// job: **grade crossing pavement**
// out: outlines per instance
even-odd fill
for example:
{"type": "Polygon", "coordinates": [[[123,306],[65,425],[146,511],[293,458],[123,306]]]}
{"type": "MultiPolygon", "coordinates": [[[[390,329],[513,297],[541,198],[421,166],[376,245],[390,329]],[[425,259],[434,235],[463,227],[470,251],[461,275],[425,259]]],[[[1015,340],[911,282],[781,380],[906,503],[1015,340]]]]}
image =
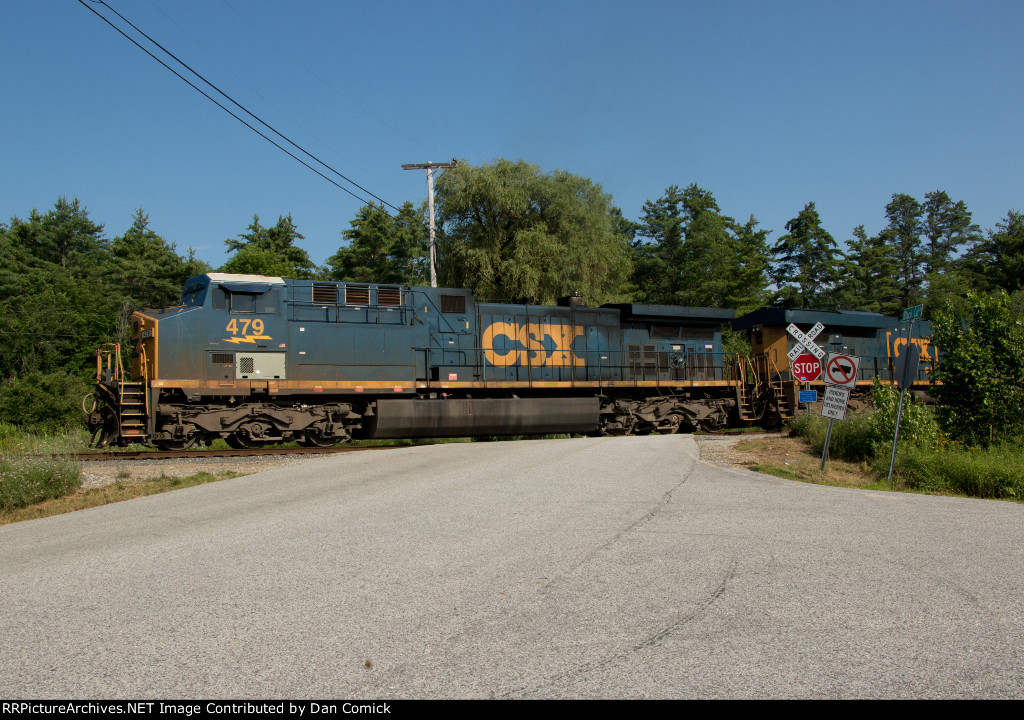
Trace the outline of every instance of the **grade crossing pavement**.
{"type": "Polygon", "coordinates": [[[691,436],[665,436],[450,444],[321,457],[259,474],[0,528],[0,696],[7,698],[917,698],[1024,697],[1024,572],[1024,508],[1018,504],[841,489],[803,484],[701,462],[691,436]]]}

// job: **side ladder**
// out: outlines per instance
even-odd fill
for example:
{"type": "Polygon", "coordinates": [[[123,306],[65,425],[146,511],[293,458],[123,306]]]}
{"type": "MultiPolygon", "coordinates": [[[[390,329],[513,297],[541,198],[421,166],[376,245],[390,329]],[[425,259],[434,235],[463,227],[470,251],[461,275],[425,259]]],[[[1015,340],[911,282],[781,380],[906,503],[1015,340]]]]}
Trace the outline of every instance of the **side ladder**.
{"type": "Polygon", "coordinates": [[[147,422],[149,406],[146,377],[133,381],[127,380],[122,363],[119,344],[109,343],[97,349],[97,385],[106,399],[116,422],[116,429],[108,425],[107,443],[119,437],[130,437],[133,442],[143,441],[148,437],[147,422]]]}

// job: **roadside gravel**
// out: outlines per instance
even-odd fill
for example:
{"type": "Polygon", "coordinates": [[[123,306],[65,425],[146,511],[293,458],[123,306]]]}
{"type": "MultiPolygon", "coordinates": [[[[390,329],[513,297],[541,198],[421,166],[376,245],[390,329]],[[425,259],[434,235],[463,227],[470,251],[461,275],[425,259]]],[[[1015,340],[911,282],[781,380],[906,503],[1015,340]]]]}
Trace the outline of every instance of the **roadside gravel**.
{"type": "MultiPolygon", "coordinates": [[[[162,477],[183,477],[205,472],[215,475],[227,472],[242,474],[251,474],[308,460],[310,456],[253,456],[245,457],[181,459],[167,460],[138,460],[84,461],[80,463],[83,473],[82,489],[96,488],[111,484],[119,480],[147,480],[162,477]]],[[[751,459],[750,455],[736,450],[736,445],[742,440],[762,438],[770,435],[758,433],[733,435],[694,435],[703,461],[726,466],[742,466],[751,459]]]]}
{"type": "Polygon", "coordinates": [[[228,472],[234,472],[240,474],[251,474],[308,460],[309,456],[254,456],[248,457],[208,458],[162,460],[86,461],[80,463],[83,474],[82,489],[88,489],[100,487],[111,484],[119,480],[147,480],[163,477],[184,477],[204,472],[215,475],[228,472]]]}
{"type": "Polygon", "coordinates": [[[752,459],[752,455],[736,449],[737,444],[742,441],[774,437],[778,437],[778,434],[758,433],[744,433],[733,435],[694,435],[700,454],[700,458],[704,461],[723,466],[736,466],[745,467],[752,459]]]}

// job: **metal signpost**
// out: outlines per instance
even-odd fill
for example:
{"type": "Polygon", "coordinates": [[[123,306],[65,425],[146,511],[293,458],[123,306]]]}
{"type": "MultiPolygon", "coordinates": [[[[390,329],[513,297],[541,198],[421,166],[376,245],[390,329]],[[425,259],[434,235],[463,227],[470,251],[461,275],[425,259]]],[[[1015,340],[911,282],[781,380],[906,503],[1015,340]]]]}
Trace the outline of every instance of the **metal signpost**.
{"type": "Polygon", "coordinates": [[[822,403],[822,416],[830,418],[826,435],[820,468],[824,469],[828,454],[834,420],[842,421],[845,417],[851,390],[855,387],[859,369],[860,357],[829,352],[823,372],[824,380],[828,386],[822,403]]]}
{"type": "Polygon", "coordinates": [[[888,475],[887,479],[891,482],[894,469],[897,445],[906,390],[913,382],[917,375],[921,351],[920,346],[912,342],[914,329],[914,322],[922,316],[923,304],[905,309],[901,320],[910,322],[908,342],[903,346],[904,350],[897,359],[895,371],[897,385],[901,388],[895,431],[888,475]]]}

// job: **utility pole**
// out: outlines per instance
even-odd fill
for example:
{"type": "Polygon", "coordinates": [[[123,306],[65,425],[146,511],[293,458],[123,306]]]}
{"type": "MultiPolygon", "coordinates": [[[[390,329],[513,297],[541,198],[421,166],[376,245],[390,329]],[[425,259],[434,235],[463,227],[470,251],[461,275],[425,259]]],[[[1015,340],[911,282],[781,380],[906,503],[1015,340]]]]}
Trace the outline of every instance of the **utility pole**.
{"type": "Polygon", "coordinates": [[[401,169],[408,170],[423,169],[427,174],[428,191],[429,223],[429,248],[430,270],[430,287],[437,287],[436,262],[435,226],[434,203],[433,174],[435,169],[449,169],[457,166],[457,160],[453,159],[450,163],[435,163],[431,162],[415,164],[403,164],[401,169]]]}

